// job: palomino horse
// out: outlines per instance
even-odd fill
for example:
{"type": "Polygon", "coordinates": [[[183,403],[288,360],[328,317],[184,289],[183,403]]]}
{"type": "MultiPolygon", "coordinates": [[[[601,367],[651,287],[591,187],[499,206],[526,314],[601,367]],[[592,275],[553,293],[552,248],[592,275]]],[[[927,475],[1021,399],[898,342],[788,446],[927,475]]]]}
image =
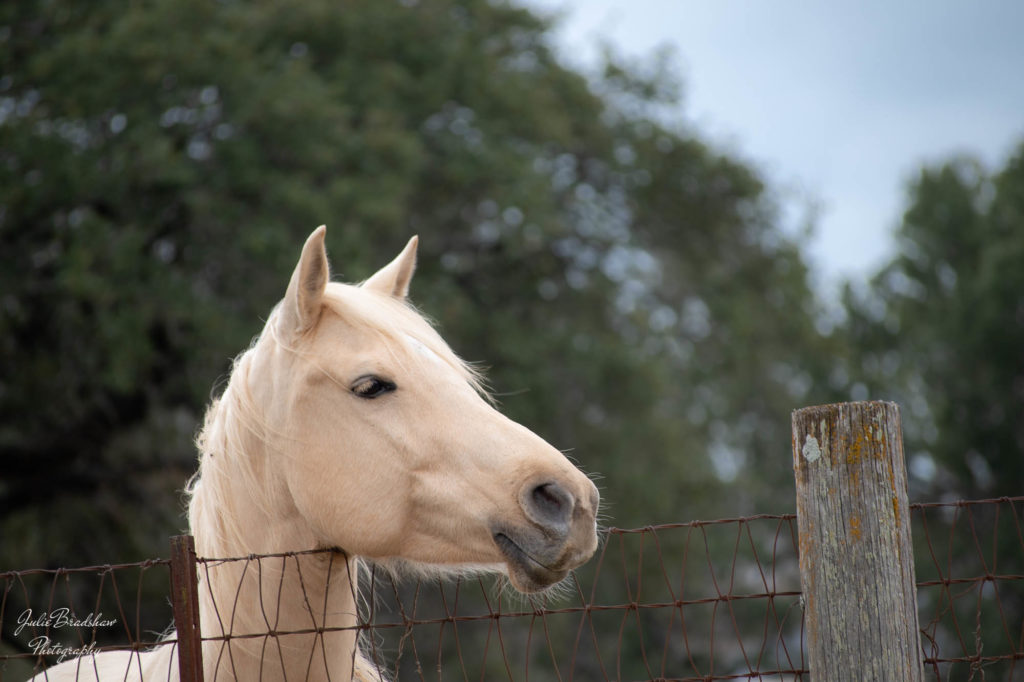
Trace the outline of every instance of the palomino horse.
{"type": "MultiPolygon", "coordinates": [[[[415,265],[416,237],[396,259],[359,286],[330,282],[322,226],[309,236],[282,302],[274,309],[257,341],[237,359],[224,394],[210,405],[199,440],[200,468],[190,484],[189,522],[199,557],[234,557],[312,549],[331,549],[264,560],[200,563],[200,604],[205,680],[379,680],[382,676],[360,652],[356,635],[359,557],[394,568],[443,573],[474,571],[501,572],[520,592],[538,592],[558,582],[596,550],[597,488],[559,452],[526,428],[501,415],[483,398],[475,375],[405,300],[415,265]]],[[[175,647],[166,645],[149,652],[109,652],[68,661],[39,675],[36,679],[178,680],[175,647]]]]}

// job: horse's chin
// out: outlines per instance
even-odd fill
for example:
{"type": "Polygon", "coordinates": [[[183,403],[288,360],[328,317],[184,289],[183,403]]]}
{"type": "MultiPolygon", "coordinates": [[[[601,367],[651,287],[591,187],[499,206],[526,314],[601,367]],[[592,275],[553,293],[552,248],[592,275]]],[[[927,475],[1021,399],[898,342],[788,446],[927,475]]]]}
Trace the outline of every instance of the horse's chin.
{"type": "Polygon", "coordinates": [[[534,558],[507,534],[500,532],[494,534],[494,541],[505,559],[509,581],[516,590],[523,593],[535,593],[543,591],[560,582],[568,575],[569,571],[549,568],[534,558]]]}
{"type": "Polygon", "coordinates": [[[328,557],[333,557],[334,555],[338,555],[346,560],[349,556],[349,555],[346,551],[339,546],[322,542],[318,542],[314,551],[328,557]]]}

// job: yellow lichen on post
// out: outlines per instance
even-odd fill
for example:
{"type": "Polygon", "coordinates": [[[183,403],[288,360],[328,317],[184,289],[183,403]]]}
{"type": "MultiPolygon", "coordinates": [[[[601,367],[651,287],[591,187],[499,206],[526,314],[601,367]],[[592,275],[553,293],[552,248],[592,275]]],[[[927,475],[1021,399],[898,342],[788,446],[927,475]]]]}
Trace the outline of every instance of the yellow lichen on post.
{"type": "Polygon", "coordinates": [[[906,486],[898,406],[892,403],[860,402],[805,408],[793,413],[793,454],[797,493],[801,586],[804,599],[809,662],[812,679],[842,682],[868,680],[924,680],[919,637],[906,486]]]}

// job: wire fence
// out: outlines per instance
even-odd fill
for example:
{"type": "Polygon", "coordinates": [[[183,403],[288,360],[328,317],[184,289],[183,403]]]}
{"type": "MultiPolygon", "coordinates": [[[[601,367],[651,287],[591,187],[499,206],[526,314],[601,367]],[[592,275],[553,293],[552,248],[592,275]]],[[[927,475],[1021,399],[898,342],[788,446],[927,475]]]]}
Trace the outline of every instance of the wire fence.
{"type": "MultiPolygon", "coordinates": [[[[362,577],[360,618],[353,625],[370,665],[387,678],[398,680],[809,680],[805,651],[795,514],[782,514],[608,530],[595,558],[571,577],[557,596],[525,597],[491,578],[397,580],[381,568],[369,568],[362,577]]],[[[1024,497],[918,504],[911,506],[917,575],[918,607],[927,676],[931,680],[1024,681],[1024,497]]],[[[140,563],[70,569],[9,571],[2,574],[0,673],[3,679],[22,680],[65,657],[114,649],[139,651],[178,646],[177,639],[162,637],[174,614],[168,595],[170,560],[151,560],[140,563]]],[[[249,638],[264,650],[282,638],[298,635],[322,636],[333,629],[312,618],[310,627],[297,631],[240,632],[231,630],[242,588],[217,608],[226,635],[205,638],[204,654],[249,638]]],[[[300,552],[226,559],[198,559],[194,570],[201,578],[213,567],[234,566],[239,575],[266,575],[317,554],[300,552]]],[[[260,609],[278,608],[282,593],[262,591],[260,609]]]]}
{"type": "Polygon", "coordinates": [[[920,504],[912,506],[917,579],[918,609],[927,669],[935,680],[1024,680],[1024,535],[1022,531],[1024,496],[989,500],[920,504]]]}

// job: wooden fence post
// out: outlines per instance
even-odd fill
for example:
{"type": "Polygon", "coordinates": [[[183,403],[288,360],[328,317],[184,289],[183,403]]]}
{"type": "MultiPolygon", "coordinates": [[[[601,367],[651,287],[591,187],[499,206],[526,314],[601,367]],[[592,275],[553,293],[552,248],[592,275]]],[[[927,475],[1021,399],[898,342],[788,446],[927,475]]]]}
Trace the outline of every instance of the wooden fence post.
{"type": "Polygon", "coordinates": [[[180,682],[203,682],[203,670],[196,562],[196,556],[193,537],[189,534],[171,537],[171,594],[175,625],[177,632],[177,647],[179,674],[180,682]]]}
{"type": "Polygon", "coordinates": [[[793,459],[796,482],[800,569],[811,680],[822,682],[900,681],[923,682],[924,676],[917,612],[916,593],[901,426],[898,406],[894,403],[860,402],[802,408],[792,415],[793,459]]]}

